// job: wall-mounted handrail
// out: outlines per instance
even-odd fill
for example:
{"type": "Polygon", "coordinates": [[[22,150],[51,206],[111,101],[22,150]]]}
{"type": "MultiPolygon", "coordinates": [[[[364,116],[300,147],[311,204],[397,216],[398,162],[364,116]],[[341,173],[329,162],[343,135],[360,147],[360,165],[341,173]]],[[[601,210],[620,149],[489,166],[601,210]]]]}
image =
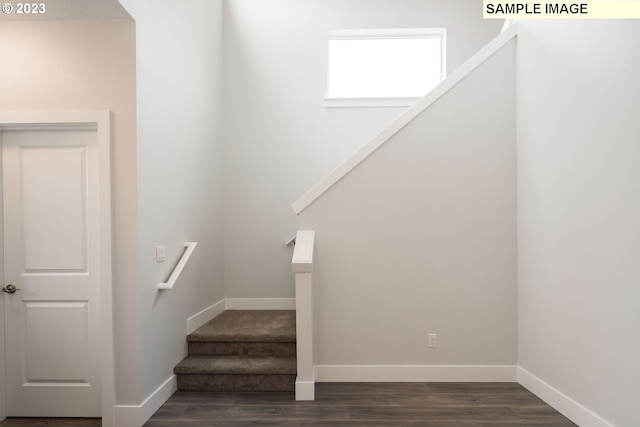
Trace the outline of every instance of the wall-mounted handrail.
{"type": "Polygon", "coordinates": [[[292,269],[295,274],[296,320],[297,374],[295,386],[295,400],[315,400],[315,381],[313,353],[312,276],[315,232],[311,230],[299,230],[296,235],[295,247],[292,259],[292,269]]]}
{"type": "Polygon", "coordinates": [[[197,242],[185,242],[185,249],[183,254],[180,260],[174,269],[166,283],[161,283],[158,285],[158,289],[163,290],[172,289],[183,270],[195,248],[197,246],[197,242]]]}
{"type": "Polygon", "coordinates": [[[288,246],[295,245],[296,241],[297,234],[295,235],[294,235],[284,243],[286,244],[284,245],[288,246]]]}

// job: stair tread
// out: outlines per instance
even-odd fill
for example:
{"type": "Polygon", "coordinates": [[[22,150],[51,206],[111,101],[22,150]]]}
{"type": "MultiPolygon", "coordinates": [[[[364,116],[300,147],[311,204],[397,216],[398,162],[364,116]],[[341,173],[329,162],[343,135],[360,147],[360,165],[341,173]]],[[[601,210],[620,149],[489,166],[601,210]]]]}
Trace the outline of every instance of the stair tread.
{"type": "Polygon", "coordinates": [[[297,368],[296,356],[276,357],[254,357],[232,356],[199,356],[189,356],[179,363],[174,370],[174,374],[222,374],[245,375],[295,375],[297,368]]]}
{"type": "Polygon", "coordinates": [[[222,313],[195,331],[187,337],[188,341],[195,342],[296,342],[295,310],[227,310],[222,313]]]}

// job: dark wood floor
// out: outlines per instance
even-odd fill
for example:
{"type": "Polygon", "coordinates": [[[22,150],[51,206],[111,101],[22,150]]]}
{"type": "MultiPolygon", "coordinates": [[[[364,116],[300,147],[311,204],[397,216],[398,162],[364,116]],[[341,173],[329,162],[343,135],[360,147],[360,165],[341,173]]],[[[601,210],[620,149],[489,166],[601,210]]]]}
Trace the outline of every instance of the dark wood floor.
{"type": "Polygon", "coordinates": [[[292,393],[195,393],[177,392],[143,427],[192,426],[231,427],[254,426],[363,426],[484,427],[517,426],[562,427],[575,425],[517,383],[316,383],[316,401],[295,401],[292,393]]]}

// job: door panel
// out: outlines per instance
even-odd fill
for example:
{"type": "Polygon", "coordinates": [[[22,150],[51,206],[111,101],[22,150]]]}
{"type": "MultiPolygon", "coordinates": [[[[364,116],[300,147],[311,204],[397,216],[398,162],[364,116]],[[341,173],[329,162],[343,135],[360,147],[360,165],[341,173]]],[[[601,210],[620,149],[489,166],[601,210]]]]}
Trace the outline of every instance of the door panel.
{"type": "Polygon", "coordinates": [[[49,386],[56,383],[73,384],[80,386],[90,386],[90,379],[88,362],[90,358],[88,303],[87,301],[36,301],[24,303],[23,312],[25,316],[24,325],[24,341],[25,371],[21,383],[31,386],[49,386]],[[65,342],[64,348],[57,342],[65,342]]]}
{"type": "Polygon", "coordinates": [[[97,132],[93,130],[15,130],[1,133],[3,150],[4,284],[13,283],[19,289],[13,294],[5,294],[6,371],[7,380],[7,416],[56,417],[99,417],[101,412],[99,268],[99,236],[97,132]]]}
{"type": "Polygon", "coordinates": [[[87,232],[86,210],[87,202],[86,173],[86,149],[73,147],[23,147],[21,151],[22,177],[22,199],[25,253],[25,267],[28,272],[61,271],[73,271],[86,272],[87,232]]]}

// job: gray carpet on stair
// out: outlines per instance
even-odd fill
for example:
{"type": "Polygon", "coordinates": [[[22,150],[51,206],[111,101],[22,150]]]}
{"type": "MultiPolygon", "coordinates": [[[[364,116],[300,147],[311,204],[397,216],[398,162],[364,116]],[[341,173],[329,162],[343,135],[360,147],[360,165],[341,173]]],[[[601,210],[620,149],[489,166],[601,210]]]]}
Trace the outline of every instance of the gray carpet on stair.
{"type": "Polygon", "coordinates": [[[174,372],[178,374],[184,373],[213,374],[252,374],[256,373],[265,374],[287,374],[291,375],[296,374],[296,357],[241,357],[233,356],[229,357],[207,356],[193,356],[186,359],[175,367],[174,372]]]}
{"type": "Polygon", "coordinates": [[[191,334],[187,337],[189,356],[179,363],[174,370],[178,380],[178,390],[185,391],[294,391],[297,367],[296,348],[295,311],[285,310],[230,310],[224,312],[191,334]]]}
{"type": "Polygon", "coordinates": [[[295,311],[291,310],[227,310],[197,330],[188,337],[189,341],[257,342],[295,342],[296,338],[295,319],[295,311]]]}

